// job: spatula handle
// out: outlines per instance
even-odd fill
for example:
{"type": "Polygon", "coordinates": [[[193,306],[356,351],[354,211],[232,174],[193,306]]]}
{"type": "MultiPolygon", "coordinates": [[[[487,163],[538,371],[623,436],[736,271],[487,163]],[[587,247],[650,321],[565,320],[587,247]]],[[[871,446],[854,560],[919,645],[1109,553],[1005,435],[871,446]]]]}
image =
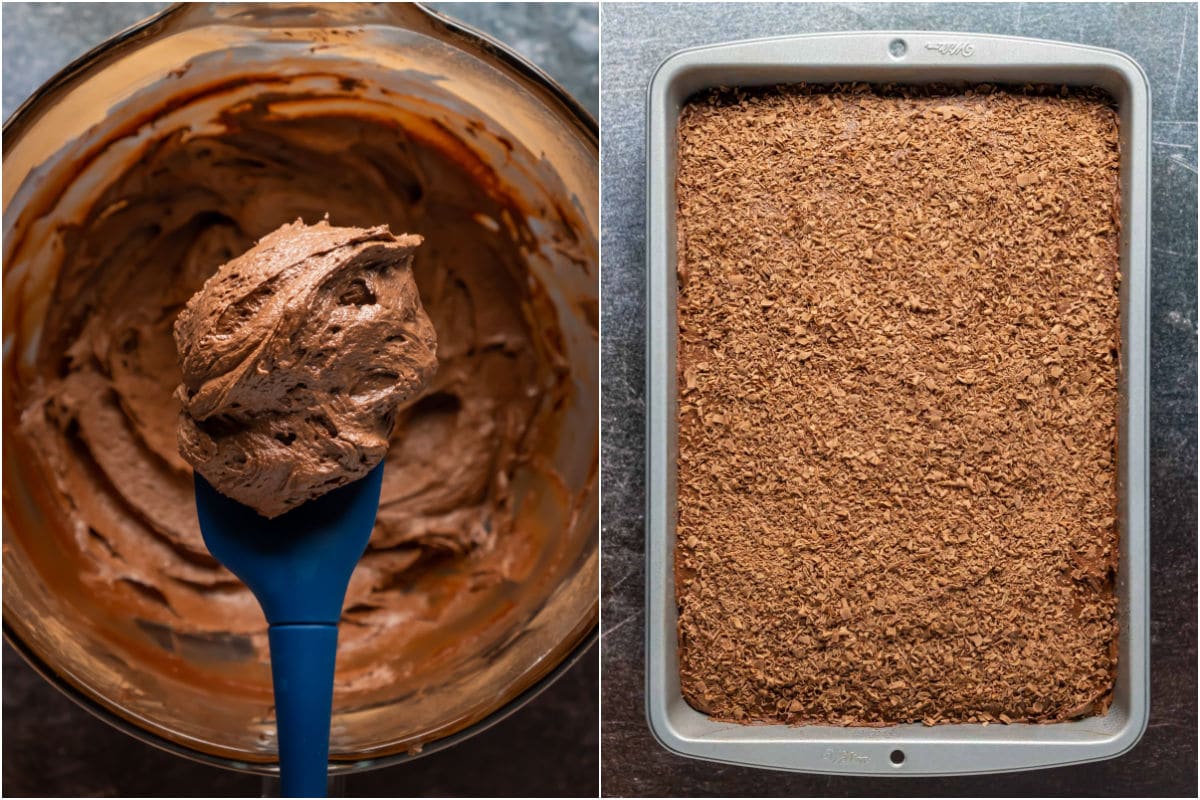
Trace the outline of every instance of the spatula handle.
{"type": "Polygon", "coordinates": [[[337,646],[337,626],[318,624],[282,624],[269,627],[269,636],[280,758],[281,793],[285,797],[325,797],[327,789],[327,772],[334,676],[337,646]]]}

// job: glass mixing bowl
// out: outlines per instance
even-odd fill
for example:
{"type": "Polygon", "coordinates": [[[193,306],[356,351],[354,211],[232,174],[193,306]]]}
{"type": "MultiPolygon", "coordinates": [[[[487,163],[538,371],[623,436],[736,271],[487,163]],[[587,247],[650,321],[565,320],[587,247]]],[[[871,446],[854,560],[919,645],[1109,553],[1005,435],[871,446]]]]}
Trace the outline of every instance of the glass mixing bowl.
{"type": "MultiPolygon", "coordinates": [[[[63,498],[22,439],[19,417],[32,383],[39,337],[62,259],[60,232],[89,213],[112,176],[138,154],[120,143],[213,124],[212,88],[230,74],[259,76],[236,90],[252,95],[259,80],[274,91],[344,91],[344,107],[435,126],[446,137],[498,169],[534,236],[523,244],[528,271],[556,320],[573,385],[535,461],[514,474],[514,535],[551,530],[551,543],[522,582],[523,594],[505,602],[500,633],[475,651],[462,653],[440,665],[438,672],[359,696],[335,692],[330,768],[338,773],[390,764],[454,743],[498,721],[544,688],[594,641],[598,615],[598,135],[595,121],[546,75],[495,41],[412,4],[357,5],[190,4],[171,8],[101,45],[59,73],[20,107],[4,128],[3,605],[5,636],[39,672],[90,711],[136,737],[199,761],[266,774],[274,771],[275,750],[269,669],[240,636],[197,637],[123,616],[85,587],[69,554],[78,545],[63,498]],[[571,219],[573,248],[562,248],[560,222],[571,219]]],[[[401,676],[414,670],[386,651],[370,657],[401,676]]]]}

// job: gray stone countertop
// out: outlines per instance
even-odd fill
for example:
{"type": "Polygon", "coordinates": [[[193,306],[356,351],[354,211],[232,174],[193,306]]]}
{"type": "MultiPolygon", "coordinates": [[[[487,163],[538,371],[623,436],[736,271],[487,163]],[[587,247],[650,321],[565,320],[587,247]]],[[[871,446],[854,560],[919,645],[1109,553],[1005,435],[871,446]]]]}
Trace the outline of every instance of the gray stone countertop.
{"type": "Polygon", "coordinates": [[[603,792],[610,795],[779,796],[923,795],[1012,796],[1095,795],[1196,795],[1196,547],[1196,420],[1197,10],[1194,4],[865,4],[604,4],[602,9],[603,228],[602,235],[603,487],[602,708],[603,792]],[[1003,775],[956,778],[867,779],[782,773],[684,759],[668,753],[652,739],[644,717],[644,350],[646,313],[644,292],[645,92],[653,71],[669,54],[686,47],[765,36],[872,29],[924,29],[1020,35],[1098,45],[1123,50],[1142,64],[1151,79],[1153,102],[1151,519],[1152,523],[1152,707],[1149,728],[1140,744],[1123,758],[1090,765],[1003,775]]]}
{"type": "MultiPolygon", "coordinates": [[[[165,753],[126,736],[81,710],[39,677],[6,643],[3,655],[3,783],[5,796],[258,796],[273,789],[256,777],[204,766],[165,753]]],[[[342,785],[346,796],[499,795],[596,796],[598,783],[598,653],[594,647],[556,683],[516,714],[464,743],[404,765],[348,777],[342,785]]],[[[3,8],[3,114],[6,120],[25,98],[59,69],[106,38],[165,7],[164,3],[6,3],[3,8]]],[[[564,85],[595,115],[598,107],[598,9],[594,3],[552,4],[500,4],[430,3],[435,10],[457,18],[509,44],[564,85]]]]}

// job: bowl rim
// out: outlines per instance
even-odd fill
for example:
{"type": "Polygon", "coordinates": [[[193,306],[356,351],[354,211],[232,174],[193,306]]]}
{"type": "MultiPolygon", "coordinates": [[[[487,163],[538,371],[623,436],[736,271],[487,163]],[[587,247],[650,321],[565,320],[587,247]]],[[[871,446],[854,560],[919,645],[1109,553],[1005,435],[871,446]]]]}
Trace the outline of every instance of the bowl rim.
{"type": "MultiPolygon", "coordinates": [[[[198,763],[244,773],[277,778],[279,774],[278,762],[250,762],[209,754],[186,747],[145,729],[116,714],[86,694],[57,673],[27,646],[5,620],[3,627],[3,639],[31,668],[75,705],[119,731],[155,748],[198,763]]],[[[599,639],[599,626],[596,622],[556,666],[511,700],[474,724],[424,745],[417,752],[408,751],[372,758],[353,760],[329,760],[328,767],[329,776],[343,776],[402,764],[448,748],[485,731],[508,718],[528,704],[583,659],[599,639]]]]}
{"type": "MultiPolygon", "coordinates": [[[[556,101],[560,102],[590,140],[593,147],[599,144],[599,124],[595,116],[556,80],[540,67],[493,36],[433,9],[422,2],[415,2],[410,5],[451,32],[479,46],[488,54],[526,78],[543,86],[556,101]]],[[[171,20],[185,13],[189,3],[175,2],[165,8],[114,34],[62,67],[28,96],[3,123],[2,130],[6,141],[3,150],[6,155],[10,148],[11,137],[19,137],[33,108],[41,103],[46,96],[62,87],[78,74],[85,71],[114,48],[129,44],[147,35],[149,29],[171,20]]]]}

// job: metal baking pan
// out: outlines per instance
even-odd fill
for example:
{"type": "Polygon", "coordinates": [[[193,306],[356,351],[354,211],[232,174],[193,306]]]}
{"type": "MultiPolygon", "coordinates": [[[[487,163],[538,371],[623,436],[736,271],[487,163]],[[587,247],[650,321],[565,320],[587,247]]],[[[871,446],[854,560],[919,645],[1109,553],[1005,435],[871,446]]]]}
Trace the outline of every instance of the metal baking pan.
{"type": "Polygon", "coordinates": [[[1149,707],[1148,376],[1150,89],[1139,64],[1120,52],[1081,45],[992,35],[908,31],[825,34],[763,39],[683,50],[666,59],[653,77],[648,96],[647,341],[647,712],[651,730],[663,746],[680,755],[733,764],[818,773],[877,775],[942,775],[999,772],[1074,764],[1116,757],[1134,747],[1145,729],[1149,707]],[[1055,724],[951,724],[929,727],[913,724],[884,728],[728,724],[714,721],[689,706],[682,697],[677,666],[677,619],[673,574],[677,486],[675,158],[677,121],[682,104],[696,92],[709,87],[852,81],[911,83],[1046,83],[1102,87],[1115,99],[1119,110],[1121,207],[1121,394],[1118,459],[1120,561],[1116,583],[1119,600],[1119,651],[1114,700],[1106,715],[1055,724]]]}

